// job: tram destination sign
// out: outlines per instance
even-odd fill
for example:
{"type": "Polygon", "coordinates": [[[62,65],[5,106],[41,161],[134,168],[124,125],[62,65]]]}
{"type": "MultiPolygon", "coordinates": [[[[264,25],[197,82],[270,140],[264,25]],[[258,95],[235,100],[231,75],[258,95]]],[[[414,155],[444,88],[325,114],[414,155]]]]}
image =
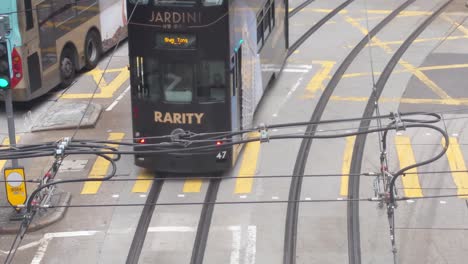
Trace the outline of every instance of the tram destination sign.
{"type": "Polygon", "coordinates": [[[196,44],[197,40],[195,34],[191,34],[169,33],[156,33],[156,43],[155,47],[161,49],[196,49],[196,44]]]}

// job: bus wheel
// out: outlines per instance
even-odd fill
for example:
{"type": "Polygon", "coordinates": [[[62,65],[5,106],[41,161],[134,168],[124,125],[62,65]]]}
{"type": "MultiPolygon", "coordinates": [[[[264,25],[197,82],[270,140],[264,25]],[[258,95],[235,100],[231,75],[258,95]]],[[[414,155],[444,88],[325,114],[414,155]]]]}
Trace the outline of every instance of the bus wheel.
{"type": "Polygon", "coordinates": [[[88,32],[87,37],[86,35],[84,54],[85,52],[85,68],[88,70],[94,69],[97,65],[101,57],[102,52],[100,35],[99,34],[96,30],[91,30],[93,31],[88,32]]]}
{"type": "Polygon", "coordinates": [[[75,58],[73,50],[69,48],[65,48],[62,52],[62,54],[60,60],[60,66],[61,82],[60,86],[63,88],[67,87],[71,85],[76,75],[75,58]]]}

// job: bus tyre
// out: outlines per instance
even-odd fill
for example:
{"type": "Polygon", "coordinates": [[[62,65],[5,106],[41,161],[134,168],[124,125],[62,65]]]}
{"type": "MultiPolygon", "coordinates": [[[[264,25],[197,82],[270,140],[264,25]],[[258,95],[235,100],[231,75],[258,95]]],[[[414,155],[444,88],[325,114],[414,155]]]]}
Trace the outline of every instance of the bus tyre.
{"type": "Polygon", "coordinates": [[[85,52],[85,68],[88,70],[94,69],[97,65],[99,61],[102,54],[101,40],[98,32],[94,30],[93,30],[89,32],[88,31],[87,37],[86,35],[84,54],[85,52]]]}
{"type": "Polygon", "coordinates": [[[63,88],[67,87],[71,85],[76,75],[75,58],[73,50],[69,48],[65,48],[62,52],[62,54],[60,60],[60,68],[61,82],[60,86],[63,88]]]}

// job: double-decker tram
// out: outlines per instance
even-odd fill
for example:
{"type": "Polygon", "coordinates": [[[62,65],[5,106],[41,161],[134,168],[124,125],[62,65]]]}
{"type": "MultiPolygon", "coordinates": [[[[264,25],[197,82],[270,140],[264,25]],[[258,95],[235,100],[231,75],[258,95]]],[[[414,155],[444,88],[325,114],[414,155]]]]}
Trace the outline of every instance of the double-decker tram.
{"type": "MultiPolygon", "coordinates": [[[[281,68],[286,58],[288,45],[287,41],[288,15],[287,0],[127,0],[128,30],[128,40],[130,63],[132,115],[134,136],[141,144],[155,144],[168,140],[157,137],[189,131],[196,133],[205,133],[229,131],[237,131],[252,127],[253,114],[264,92],[281,68]]],[[[177,149],[169,154],[135,155],[135,165],[157,171],[188,173],[215,172],[223,171],[232,167],[238,155],[240,147],[234,146],[227,149],[214,147],[221,142],[209,141],[196,146],[213,144],[213,149],[202,151],[181,151],[177,149]]],[[[134,150],[142,150],[147,148],[138,144],[134,150]]]]}

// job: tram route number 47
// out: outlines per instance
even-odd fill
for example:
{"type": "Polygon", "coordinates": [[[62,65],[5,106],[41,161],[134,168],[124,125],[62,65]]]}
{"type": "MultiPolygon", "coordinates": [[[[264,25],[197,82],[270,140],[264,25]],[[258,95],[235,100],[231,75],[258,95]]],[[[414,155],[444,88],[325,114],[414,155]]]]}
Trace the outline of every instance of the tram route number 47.
{"type": "Polygon", "coordinates": [[[222,161],[226,160],[227,152],[228,151],[220,151],[216,156],[216,160],[218,161],[222,161]]]}

